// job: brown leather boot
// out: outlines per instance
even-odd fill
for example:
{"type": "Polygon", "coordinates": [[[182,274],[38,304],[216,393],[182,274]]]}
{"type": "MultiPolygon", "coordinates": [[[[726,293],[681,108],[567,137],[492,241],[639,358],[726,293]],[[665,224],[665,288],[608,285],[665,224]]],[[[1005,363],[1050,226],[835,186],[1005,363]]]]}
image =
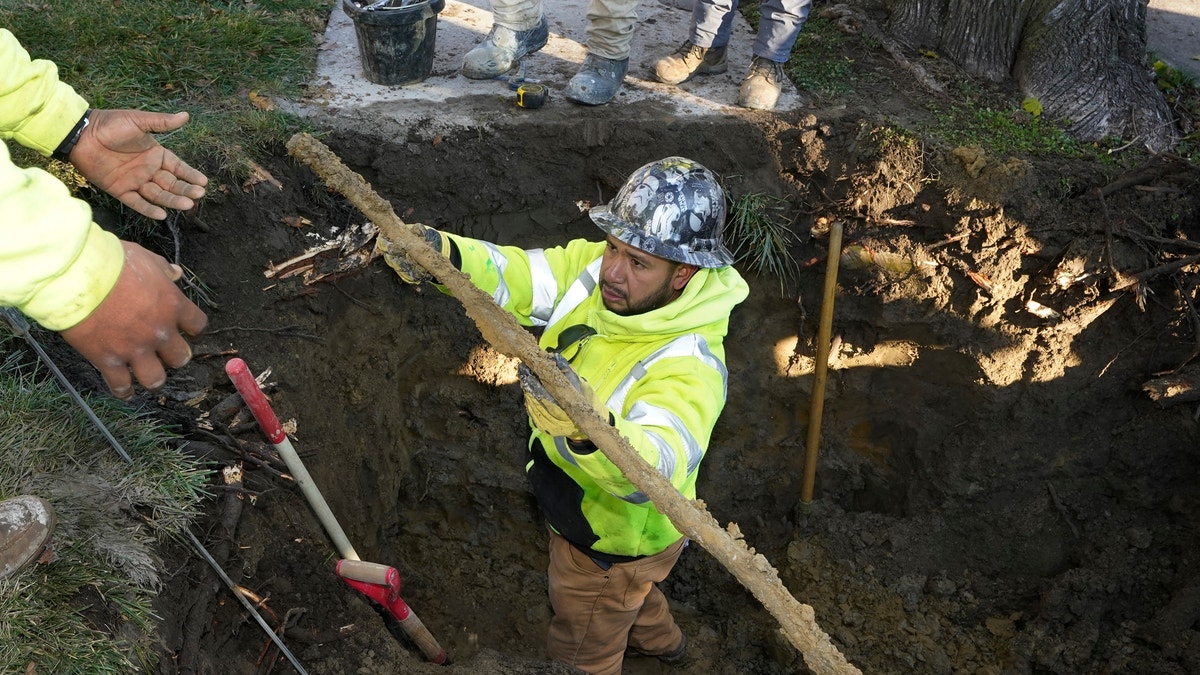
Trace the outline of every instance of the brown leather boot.
{"type": "Polygon", "coordinates": [[[657,80],[667,84],[679,84],[698,74],[717,74],[727,72],[726,57],[727,46],[708,48],[699,47],[688,41],[673,53],[657,61],[654,66],[654,73],[657,80]]]}
{"type": "Polygon", "coordinates": [[[23,495],[0,502],[0,579],[9,576],[40,556],[46,547],[55,524],[55,515],[49,502],[36,496],[23,495]]]}
{"type": "Polygon", "coordinates": [[[760,110],[773,110],[781,93],[782,83],[786,76],[783,69],[783,64],[760,57],[754,56],[748,73],[739,90],[738,105],[746,108],[760,110]]]}

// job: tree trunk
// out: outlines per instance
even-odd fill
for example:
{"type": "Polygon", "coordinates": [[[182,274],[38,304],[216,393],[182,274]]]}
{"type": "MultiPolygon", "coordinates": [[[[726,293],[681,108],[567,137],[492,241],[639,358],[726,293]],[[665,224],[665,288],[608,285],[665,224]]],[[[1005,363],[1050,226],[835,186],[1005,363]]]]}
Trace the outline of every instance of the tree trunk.
{"type": "Polygon", "coordinates": [[[1177,128],[1166,103],[1155,86],[1152,71],[1146,60],[1146,0],[893,0],[887,24],[888,33],[911,50],[918,47],[934,49],[970,73],[994,81],[1013,80],[1025,96],[1036,98],[1042,105],[1043,115],[1065,122],[1069,133],[1087,142],[1113,136],[1133,139],[1155,153],[1170,149],[1178,140],[1177,128]]]}

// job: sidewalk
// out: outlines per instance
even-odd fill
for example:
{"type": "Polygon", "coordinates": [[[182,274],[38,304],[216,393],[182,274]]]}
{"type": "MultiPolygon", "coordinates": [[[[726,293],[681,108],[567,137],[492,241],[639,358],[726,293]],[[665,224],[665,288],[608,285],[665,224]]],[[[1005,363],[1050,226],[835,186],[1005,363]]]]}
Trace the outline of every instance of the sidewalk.
{"type": "MultiPolygon", "coordinates": [[[[650,69],[657,59],[675,50],[687,38],[691,10],[666,5],[657,0],[645,0],[638,8],[639,20],[634,35],[629,71],[623,87],[611,104],[592,108],[575,104],[562,97],[562,91],[585,57],[586,0],[563,0],[547,5],[551,36],[546,48],[526,58],[526,75],[550,87],[550,99],[541,110],[525,110],[515,106],[515,94],[505,82],[470,80],[458,74],[464,55],[487,35],[492,23],[488,0],[448,0],[438,19],[432,76],[414,85],[389,87],[372,84],[364,78],[353,24],[338,1],[326,31],[326,41],[319,54],[316,84],[327,83],[330,107],[363,109],[401,121],[426,118],[454,126],[476,126],[482,121],[499,115],[588,116],[590,111],[620,105],[632,119],[645,117],[731,115],[746,112],[736,106],[737,90],[750,64],[753,31],[739,14],[728,52],[729,71],[724,74],[698,77],[677,87],[654,82],[650,69]]],[[[788,82],[776,108],[780,111],[792,110],[806,103],[788,82]]]]}
{"type": "MultiPolygon", "coordinates": [[[[652,80],[652,64],[686,40],[691,11],[668,3],[688,0],[644,0],[638,9],[639,20],[634,35],[629,72],[622,90],[611,104],[592,108],[569,103],[561,93],[585,57],[586,0],[563,0],[547,5],[551,34],[547,47],[526,58],[526,76],[549,86],[550,98],[541,110],[525,110],[515,106],[515,94],[504,81],[473,81],[458,74],[464,54],[486,37],[492,25],[489,0],[448,0],[438,19],[432,75],[422,82],[405,86],[380,86],[364,79],[354,26],[337,0],[318,57],[315,85],[325,87],[324,107],[334,114],[365,118],[389,118],[406,126],[471,128],[496,120],[537,114],[545,122],[613,116],[611,108],[619,106],[624,119],[635,121],[709,116],[728,117],[748,114],[736,105],[738,86],[750,64],[753,30],[738,14],[728,52],[729,71],[724,74],[698,77],[675,88],[652,80]]],[[[1148,48],[1176,68],[1200,80],[1200,0],[1151,0],[1147,12],[1148,48]]],[[[809,103],[789,82],[785,86],[776,109],[781,112],[801,109],[809,103]]]]}
{"type": "Polygon", "coordinates": [[[1193,78],[1200,81],[1200,0],[1150,0],[1147,12],[1147,40],[1149,50],[1155,53],[1170,66],[1187,73],[1193,78]]]}

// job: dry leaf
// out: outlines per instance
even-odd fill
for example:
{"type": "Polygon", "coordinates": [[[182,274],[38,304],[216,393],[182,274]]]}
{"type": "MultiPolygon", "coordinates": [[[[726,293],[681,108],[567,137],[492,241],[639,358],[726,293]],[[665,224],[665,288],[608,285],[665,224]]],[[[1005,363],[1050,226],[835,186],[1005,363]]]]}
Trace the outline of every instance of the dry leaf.
{"type": "Polygon", "coordinates": [[[972,280],[986,292],[990,295],[992,292],[992,285],[989,279],[984,274],[969,270],[966,273],[972,280]]]}
{"type": "Polygon", "coordinates": [[[294,228],[300,228],[312,224],[310,220],[302,216],[285,216],[280,219],[287,225],[294,228]]]}
{"type": "Polygon", "coordinates": [[[1034,300],[1031,299],[1026,302],[1026,310],[1038,317],[1044,319],[1059,319],[1062,315],[1058,312],[1034,300]]]}
{"type": "Polygon", "coordinates": [[[248,161],[254,173],[244,182],[242,187],[244,191],[248,192],[253,186],[259,183],[265,182],[280,190],[284,189],[282,184],[276,179],[264,168],[260,165],[252,161],[248,161]]]}
{"type": "Polygon", "coordinates": [[[248,94],[248,98],[255,107],[261,110],[269,112],[276,109],[276,105],[270,98],[259,95],[256,91],[250,91],[248,94]]]}

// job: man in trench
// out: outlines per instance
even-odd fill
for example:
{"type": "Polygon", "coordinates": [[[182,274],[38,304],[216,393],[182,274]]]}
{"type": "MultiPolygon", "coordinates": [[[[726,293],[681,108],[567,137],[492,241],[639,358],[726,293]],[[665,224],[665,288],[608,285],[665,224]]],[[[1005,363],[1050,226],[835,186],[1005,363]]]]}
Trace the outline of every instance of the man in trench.
{"type": "MultiPolygon", "coordinates": [[[[695,498],[697,471],[726,398],[727,380],[723,343],[731,310],[748,295],[748,286],[731,264],[733,257],[721,242],[727,203],[716,177],[704,167],[686,158],[672,157],[647,164],[633,173],[611,202],[591,209],[591,219],[608,235],[603,243],[577,239],[557,248],[524,250],[426,229],[425,239],[523,325],[541,330],[540,345],[554,353],[560,369],[592,405],[640,455],[688,499],[695,498]],[[634,197],[650,187],[657,196],[648,200],[634,197]],[[664,229],[662,215],[675,214],[664,229]]],[[[687,640],[670,613],[666,597],[655,585],[666,578],[688,541],[567,416],[524,363],[519,368],[532,430],[525,468],[550,530],[549,594],[554,613],[549,630],[547,656],[595,675],[617,675],[626,656],[652,656],[676,665],[686,658],[687,640]]],[[[432,279],[381,236],[377,244],[389,265],[409,284],[432,279]]]]}

